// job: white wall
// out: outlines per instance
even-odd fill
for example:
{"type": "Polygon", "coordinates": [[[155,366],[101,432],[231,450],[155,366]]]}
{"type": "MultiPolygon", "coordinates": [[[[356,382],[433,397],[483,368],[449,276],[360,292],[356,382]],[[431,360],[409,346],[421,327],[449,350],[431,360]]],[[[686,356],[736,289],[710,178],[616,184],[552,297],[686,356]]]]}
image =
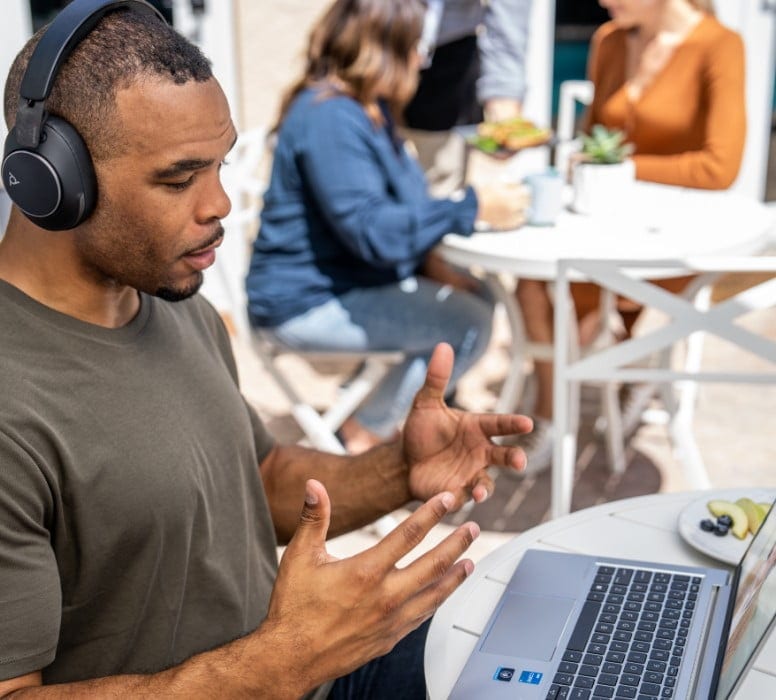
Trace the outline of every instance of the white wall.
{"type": "Polygon", "coordinates": [[[765,195],[770,138],[774,76],[776,57],[776,2],[772,0],[714,0],[719,20],[742,34],[746,49],[747,142],[741,171],[733,188],[761,200],[765,195]]]}
{"type": "MultiPolygon", "coordinates": [[[[11,64],[16,55],[31,34],[32,25],[28,0],[0,0],[3,4],[3,15],[0,24],[0,77],[0,82],[4,87],[7,74],[11,64]]],[[[0,181],[0,238],[3,234],[10,209],[10,202],[0,181]]],[[[0,119],[0,142],[4,142],[7,132],[4,119],[0,119]]]]}
{"type": "Polygon", "coordinates": [[[236,125],[240,128],[240,103],[238,57],[235,24],[235,12],[233,0],[207,0],[205,12],[200,16],[192,15],[190,0],[174,0],[173,5],[174,26],[181,33],[199,46],[207,58],[211,60],[214,74],[225,92],[236,125]]]}
{"type": "MultiPolygon", "coordinates": [[[[7,73],[14,58],[31,34],[32,25],[28,0],[0,0],[3,4],[2,21],[0,21],[0,77],[0,82],[4,87],[7,73]]],[[[6,133],[5,122],[2,118],[0,128],[0,135],[4,140],[6,133]]]]}

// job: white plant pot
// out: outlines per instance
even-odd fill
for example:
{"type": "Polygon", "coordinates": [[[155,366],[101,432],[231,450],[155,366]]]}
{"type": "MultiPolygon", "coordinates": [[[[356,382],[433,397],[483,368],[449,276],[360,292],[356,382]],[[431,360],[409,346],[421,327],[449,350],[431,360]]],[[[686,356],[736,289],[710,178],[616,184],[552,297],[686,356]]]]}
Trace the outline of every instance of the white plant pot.
{"type": "Polygon", "coordinates": [[[635,165],[632,160],[628,159],[620,163],[610,164],[577,163],[573,170],[573,187],[574,195],[572,207],[578,213],[592,215],[611,213],[622,210],[630,200],[631,192],[635,178],[635,165]]]}

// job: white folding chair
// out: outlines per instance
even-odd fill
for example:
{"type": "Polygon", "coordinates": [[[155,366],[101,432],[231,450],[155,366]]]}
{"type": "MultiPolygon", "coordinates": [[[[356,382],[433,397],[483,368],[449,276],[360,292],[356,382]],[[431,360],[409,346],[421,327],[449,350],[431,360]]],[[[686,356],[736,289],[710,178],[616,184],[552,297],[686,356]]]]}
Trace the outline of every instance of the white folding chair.
{"type": "MultiPolygon", "coordinates": [[[[376,387],[390,367],[404,358],[402,352],[303,352],[278,346],[259,331],[254,330],[249,323],[245,287],[252,240],[256,233],[262,193],[264,188],[259,171],[267,151],[265,142],[266,132],[261,128],[242,133],[222,170],[222,180],[233,205],[232,213],[223,221],[225,236],[211,273],[213,277],[210,294],[215,304],[226,316],[238,341],[252,352],[289,402],[292,415],[304,434],[306,443],[318,449],[343,455],[347,451],[335,433],[341,425],[376,387]],[[360,368],[341,390],[332,404],[320,410],[303,397],[294,379],[285,373],[279,358],[288,353],[300,358],[314,368],[318,363],[360,364],[360,368]]],[[[378,534],[385,535],[397,524],[392,517],[386,516],[376,521],[373,526],[378,534]]]]}

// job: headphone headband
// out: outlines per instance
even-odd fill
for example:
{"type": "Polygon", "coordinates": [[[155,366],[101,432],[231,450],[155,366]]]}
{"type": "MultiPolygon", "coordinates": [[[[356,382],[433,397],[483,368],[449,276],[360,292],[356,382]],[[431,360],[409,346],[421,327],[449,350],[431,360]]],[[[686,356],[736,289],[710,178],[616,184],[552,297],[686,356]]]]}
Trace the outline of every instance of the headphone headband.
{"type": "Polygon", "coordinates": [[[19,104],[16,122],[17,142],[24,147],[33,148],[38,146],[44,114],[43,104],[49,95],[61,65],[80,42],[107,12],[124,7],[130,7],[134,11],[156,16],[166,23],[164,16],[144,0],[74,0],[59,13],[45,32],[33,52],[21,83],[19,104]]]}
{"type": "Polygon", "coordinates": [[[164,16],[144,0],[74,0],[58,14],[42,35],[31,56],[21,82],[16,122],[6,137],[0,174],[4,187],[14,204],[37,226],[50,230],[66,230],[75,228],[88,218],[96,206],[98,197],[96,176],[87,145],[76,129],[63,118],[46,112],[46,103],[61,66],[106,13],[121,8],[157,17],[166,25],[164,16]]]}

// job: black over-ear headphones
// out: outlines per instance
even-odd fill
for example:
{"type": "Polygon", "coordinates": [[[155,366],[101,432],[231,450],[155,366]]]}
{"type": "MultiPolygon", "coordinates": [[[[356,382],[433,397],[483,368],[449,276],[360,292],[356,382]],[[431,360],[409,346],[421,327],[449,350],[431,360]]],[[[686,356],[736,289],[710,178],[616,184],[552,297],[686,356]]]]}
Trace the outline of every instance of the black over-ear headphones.
{"type": "Polygon", "coordinates": [[[57,15],[43,35],[33,52],[21,83],[19,104],[15,125],[6,138],[2,164],[2,182],[10,198],[30,220],[40,227],[51,230],[73,229],[91,215],[97,201],[97,185],[93,165],[87,147],[75,128],[65,120],[47,113],[45,105],[60,67],[74,49],[107,12],[123,7],[165,19],[155,8],[143,0],[74,0],[57,15]]]}

